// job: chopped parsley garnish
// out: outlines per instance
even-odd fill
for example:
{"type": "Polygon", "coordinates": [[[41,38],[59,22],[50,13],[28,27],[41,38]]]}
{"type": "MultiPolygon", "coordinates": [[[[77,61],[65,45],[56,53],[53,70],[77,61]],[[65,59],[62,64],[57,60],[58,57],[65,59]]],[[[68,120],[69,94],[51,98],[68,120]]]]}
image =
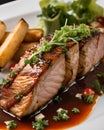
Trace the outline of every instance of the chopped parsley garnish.
{"type": "Polygon", "coordinates": [[[104,78],[103,77],[100,77],[101,75],[99,75],[99,80],[96,80],[93,83],[95,91],[100,95],[104,94],[104,78]],[[102,79],[103,78],[103,81],[102,80],[101,81],[99,81],[100,80],[100,78],[102,79]]]}
{"type": "Polygon", "coordinates": [[[53,100],[54,102],[58,103],[62,101],[62,98],[60,96],[56,96],[53,100]]]}
{"type": "Polygon", "coordinates": [[[10,77],[11,77],[15,76],[16,73],[13,69],[10,73],[10,77]]]}
{"type": "Polygon", "coordinates": [[[72,110],[73,113],[75,114],[80,113],[80,110],[78,108],[74,107],[72,110]]]}
{"type": "Polygon", "coordinates": [[[68,115],[68,110],[66,110],[61,108],[57,110],[57,116],[53,116],[53,120],[57,122],[58,121],[63,120],[67,120],[71,117],[68,115]]]}
{"type": "Polygon", "coordinates": [[[98,72],[97,77],[104,78],[104,73],[99,73],[98,72]]]}
{"type": "Polygon", "coordinates": [[[104,73],[98,73],[97,76],[98,79],[93,82],[94,88],[96,92],[100,95],[102,95],[104,92],[104,73]]]}
{"type": "Polygon", "coordinates": [[[91,30],[95,36],[99,31],[99,29],[97,28],[92,28],[92,30],[91,30]]]}
{"type": "Polygon", "coordinates": [[[98,80],[95,80],[93,83],[95,91],[97,91],[98,94],[102,95],[103,93],[102,88],[101,90],[101,86],[98,80]]]}
{"type": "Polygon", "coordinates": [[[6,126],[7,124],[7,128],[8,130],[15,129],[17,127],[17,123],[13,120],[9,120],[11,121],[5,121],[6,126]]]}
{"type": "Polygon", "coordinates": [[[8,82],[8,80],[4,79],[2,79],[2,81],[1,85],[6,85],[8,82]]]}
{"type": "Polygon", "coordinates": [[[25,59],[25,65],[35,63],[37,63],[39,59],[34,55],[35,56],[33,56],[29,59],[25,59]]]}
{"type": "Polygon", "coordinates": [[[59,43],[65,43],[69,41],[69,40],[73,40],[74,42],[78,43],[78,41],[82,40],[82,39],[87,37],[90,36],[90,30],[89,26],[88,26],[84,24],[80,24],[79,26],[70,26],[66,25],[62,27],[61,26],[61,30],[56,30],[52,39],[50,42],[59,43]]]}
{"type": "Polygon", "coordinates": [[[33,120],[32,124],[32,128],[35,128],[37,130],[44,130],[45,127],[49,125],[49,121],[48,120],[44,120],[40,119],[35,122],[33,120]]]}
{"type": "Polygon", "coordinates": [[[87,95],[89,96],[84,96],[83,98],[86,103],[93,103],[94,99],[94,95],[87,95]]]}
{"type": "Polygon", "coordinates": [[[93,103],[95,94],[95,91],[90,88],[85,88],[83,91],[82,95],[83,99],[86,103],[93,103]]]}
{"type": "Polygon", "coordinates": [[[23,94],[19,94],[14,97],[14,98],[19,101],[20,101],[23,96],[23,94]]]}

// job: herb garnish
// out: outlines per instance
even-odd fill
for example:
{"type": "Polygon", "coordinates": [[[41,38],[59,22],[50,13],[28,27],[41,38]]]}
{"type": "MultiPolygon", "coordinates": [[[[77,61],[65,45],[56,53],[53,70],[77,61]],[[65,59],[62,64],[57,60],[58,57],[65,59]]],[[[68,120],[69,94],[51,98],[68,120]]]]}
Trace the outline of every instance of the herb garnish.
{"type": "Polygon", "coordinates": [[[29,59],[25,59],[25,65],[35,63],[37,63],[39,60],[35,55],[33,56],[29,59]]]}
{"type": "Polygon", "coordinates": [[[94,99],[94,95],[90,95],[88,96],[84,96],[84,98],[83,98],[86,103],[93,103],[94,99]]]}
{"type": "Polygon", "coordinates": [[[5,121],[6,126],[7,124],[7,129],[9,130],[13,129],[17,127],[17,123],[13,120],[9,120],[11,121],[5,121]]]}
{"type": "Polygon", "coordinates": [[[90,88],[85,88],[83,91],[82,95],[83,99],[86,103],[93,103],[95,94],[95,91],[90,88]]]}
{"type": "Polygon", "coordinates": [[[23,94],[19,93],[21,94],[17,94],[14,98],[19,101],[20,101],[23,96],[23,94]]]}
{"type": "Polygon", "coordinates": [[[97,28],[92,28],[92,30],[91,30],[95,36],[99,31],[99,29],[97,28]]]}
{"type": "Polygon", "coordinates": [[[57,96],[52,100],[56,103],[60,103],[62,100],[63,99],[59,96],[57,96]]]}
{"type": "Polygon", "coordinates": [[[37,130],[44,130],[45,127],[49,125],[49,121],[47,120],[38,119],[35,123],[33,120],[32,124],[32,128],[35,128],[37,130]]]}
{"type": "Polygon", "coordinates": [[[16,73],[13,69],[10,73],[10,77],[11,77],[15,76],[16,73]]]}
{"type": "Polygon", "coordinates": [[[84,38],[88,37],[89,35],[90,37],[90,30],[89,26],[88,26],[84,24],[80,24],[79,26],[70,26],[64,25],[66,26],[61,27],[61,30],[57,30],[55,31],[53,36],[51,40],[50,41],[44,40],[42,41],[42,45],[40,49],[34,52],[29,59],[25,59],[25,64],[34,63],[38,62],[38,58],[37,55],[42,54],[45,52],[49,52],[54,46],[61,46],[63,50],[64,53],[66,50],[66,46],[67,42],[71,40],[75,42],[76,43],[77,43],[84,38]]]}
{"type": "Polygon", "coordinates": [[[1,85],[6,85],[8,82],[8,80],[4,79],[2,79],[2,81],[1,85]]]}
{"type": "Polygon", "coordinates": [[[71,117],[68,115],[68,110],[67,110],[60,108],[57,110],[57,116],[53,116],[53,120],[56,121],[65,120],[67,120],[71,117]]]}
{"type": "Polygon", "coordinates": [[[96,92],[100,95],[102,95],[104,92],[104,73],[98,73],[97,76],[98,79],[93,82],[94,88],[96,92]]]}
{"type": "Polygon", "coordinates": [[[78,108],[74,107],[72,110],[73,113],[75,114],[80,113],[80,110],[78,108]]]}

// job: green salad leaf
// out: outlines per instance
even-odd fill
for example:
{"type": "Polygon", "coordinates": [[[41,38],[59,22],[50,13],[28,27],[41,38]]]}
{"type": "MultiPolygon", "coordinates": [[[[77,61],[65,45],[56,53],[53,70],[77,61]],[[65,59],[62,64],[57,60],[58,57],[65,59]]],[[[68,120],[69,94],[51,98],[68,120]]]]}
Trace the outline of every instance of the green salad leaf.
{"type": "Polygon", "coordinates": [[[90,9],[93,13],[94,11],[94,13],[96,17],[100,16],[104,17],[104,8],[101,6],[97,4],[97,0],[91,0],[91,2],[89,6],[89,11],[90,9]]]}
{"type": "Polygon", "coordinates": [[[70,6],[69,6],[65,3],[64,2],[60,2],[57,0],[41,0],[40,2],[40,6],[42,10],[42,15],[43,17],[52,18],[57,15],[60,11],[66,12],[69,11],[70,6]]]}
{"type": "Polygon", "coordinates": [[[70,10],[70,6],[64,2],[60,2],[57,0],[42,0],[40,1],[40,5],[42,12],[43,13],[39,15],[40,19],[39,27],[40,27],[44,28],[45,32],[45,36],[46,35],[49,33],[53,33],[55,31],[53,30],[60,29],[60,27],[64,25],[67,18],[69,17],[68,12],[70,10]]]}
{"type": "Polygon", "coordinates": [[[97,17],[100,16],[104,17],[104,8],[97,4],[97,0],[73,0],[72,2],[69,0],[69,2],[67,3],[57,0],[41,0],[39,4],[40,4],[41,9],[42,13],[39,15],[40,19],[39,25],[38,26],[43,28],[45,32],[45,35],[52,33],[56,30],[61,28],[61,27],[65,25],[66,19],[68,25],[79,24],[83,23],[88,24],[95,20],[96,20],[97,17]]]}

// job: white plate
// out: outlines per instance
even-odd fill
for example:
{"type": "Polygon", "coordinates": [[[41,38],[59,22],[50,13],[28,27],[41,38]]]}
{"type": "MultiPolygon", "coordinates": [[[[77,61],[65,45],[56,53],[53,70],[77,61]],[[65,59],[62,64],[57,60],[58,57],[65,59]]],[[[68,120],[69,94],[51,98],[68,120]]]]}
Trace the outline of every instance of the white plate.
{"type": "MultiPolygon", "coordinates": [[[[19,1],[14,1],[7,4],[1,5],[0,8],[0,20],[2,20],[7,23],[8,30],[11,30],[16,23],[22,18],[23,18],[28,22],[30,27],[34,27],[37,23],[38,22],[37,15],[39,14],[40,8],[38,2],[40,1],[36,0],[17,0],[19,1]]],[[[104,122],[103,124],[104,120],[104,96],[100,97],[91,114],[84,122],[77,126],[70,128],[70,130],[104,130],[104,122]]],[[[101,0],[98,2],[102,5],[104,5],[104,1],[102,0],[101,0]]],[[[2,75],[0,75],[0,78],[2,78],[2,75]]],[[[68,128],[67,130],[69,130],[68,128]]]]}
{"type": "Polygon", "coordinates": [[[37,23],[37,16],[39,13],[40,9],[39,5],[38,0],[16,0],[18,1],[14,1],[0,6],[0,20],[2,20],[6,23],[8,28],[6,29],[11,30],[16,23],[22,18],[23,18],[29,23],[30,27],[34,27],[37,23]]]}

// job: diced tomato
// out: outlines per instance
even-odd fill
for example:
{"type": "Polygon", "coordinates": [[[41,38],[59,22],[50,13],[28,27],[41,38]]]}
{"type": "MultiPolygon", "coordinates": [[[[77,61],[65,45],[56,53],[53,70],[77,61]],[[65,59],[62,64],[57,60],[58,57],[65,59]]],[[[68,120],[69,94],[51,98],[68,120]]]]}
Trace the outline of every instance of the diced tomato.
{"type": "Polygon", "coordinates": [[[12,63],[9,68],[12,69],[14,68],[17,63],[12,63]]]}
{"type": "Polygon", "coordinates": [[[85,88],[83,91],[82,95],[84,96],[93,95],[95,94],[95,91],[90,88],[85,88]]]}

